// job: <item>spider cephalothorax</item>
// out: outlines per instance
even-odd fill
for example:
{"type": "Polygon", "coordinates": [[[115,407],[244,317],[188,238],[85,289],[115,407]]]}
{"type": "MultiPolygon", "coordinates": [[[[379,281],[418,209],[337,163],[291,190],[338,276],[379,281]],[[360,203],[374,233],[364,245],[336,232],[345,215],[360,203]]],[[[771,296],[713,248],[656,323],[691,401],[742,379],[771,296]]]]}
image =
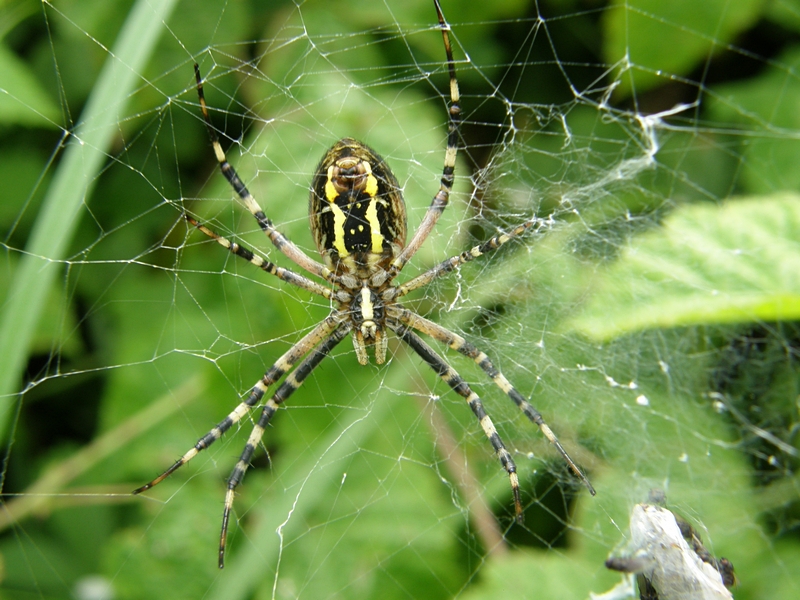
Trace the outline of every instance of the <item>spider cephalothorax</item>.
{"type": "Polygon", "coordinates": [[[376,363],[384,363],[387,351],[387,332],[391,330],[467,402],[509,477],[516,514],[521,518],[522,508],[516,464],[501,439],[480,398],[442,356],[429,346],[416,332],[423,333],[474,361],[556,448],[575,474],[579,476],[593,495],[595,491],[538,412],[493,364],[486,354],[459,335],[404,307],[399,301],[404,296],[524,233],[538,221],[535,217],[437,265],[400,285],[393,282],[430,234],[449,201],[453,181],[459,135],[460,101],[448,27],[437,0],[433,0],[442,34],[450,79],[449,128],[440,186],[418,228],[406,244],[406,210],[399,185],[385,161],[366,145],[351,138],[342,138],[325,153],[313,177],[309,205],[311,231],[323,263],[314,260],[276,229],[226,158],[208,114],[199,67],[194,65],[200,105],[220,170],[277,250],[307,273],[323,282],[274,264],[237,243],[219,235],[187,214],[186,220],[226,249],[281,280],[332,302],[332,312],[276,360],[241,403],[161,475],[133,492],[137,494],[152,488],[213,443],[259,404],[262,412],[228,481],[219,547],[219,567],[223,566],[228,524],[234,500],[234,494],[267,427],[280,405],[294,392],[338,343],[351,333],[358,362],[368,363],[367,347],[373,346],[376,363]],[[282,382],[263,403],[269,389],[283,378],[282,382]]]}

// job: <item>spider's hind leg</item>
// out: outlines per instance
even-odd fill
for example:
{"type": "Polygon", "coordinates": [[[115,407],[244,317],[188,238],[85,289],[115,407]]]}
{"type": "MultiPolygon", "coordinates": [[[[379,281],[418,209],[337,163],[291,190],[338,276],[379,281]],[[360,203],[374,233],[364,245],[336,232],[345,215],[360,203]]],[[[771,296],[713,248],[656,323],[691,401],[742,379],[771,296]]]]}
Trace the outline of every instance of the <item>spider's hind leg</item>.
{"type": "Polygon", "coordinates": [[[308,272],[328,281],[334,282],[338,281],[338,277],[326,267],[308,256],[277,229],[247,188],[232,165],[228,161],[210,118],[204,94],[203,81],[199,67],[195,62],[194,67],[198,97],[202,114],[220,170],[247,209],[253,216],[262,230],[277,249],[301,268],[308,272]]]}

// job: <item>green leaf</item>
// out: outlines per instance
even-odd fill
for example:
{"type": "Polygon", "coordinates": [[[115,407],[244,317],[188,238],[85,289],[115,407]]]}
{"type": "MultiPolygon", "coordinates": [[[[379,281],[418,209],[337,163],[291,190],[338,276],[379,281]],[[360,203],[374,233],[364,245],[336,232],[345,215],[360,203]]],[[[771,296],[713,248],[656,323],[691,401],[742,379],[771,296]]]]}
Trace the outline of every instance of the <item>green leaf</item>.
{"type": "Polygon", "coordinates": [[[22,61],[4,45],[0,45],[0,123],[53,128],[61,116],[57,106],[41,86],[26,64],[22,61]]]}
{"type": "Polygon", "coordinates": [[[742,193],[763,194],[779,189],[800,189],[800,172],[796,167],[800,159],[800,146],[791,135],[784,136],[767,133],[773,131],[793,131],[800,127],[800,114],[797,109],[800,99],[800,84],[794,74],[800,66],[800,47],[792,46],[754,77],[717,86],[706,102],[707,114],[715,121],[728,124],[734,134],[727,138],[721,138],[726,143],[730,140],[742,158],[739,162],[740,175],[737,184],[742,193]],[[742,130],[755,133],[742,134],[742,130]]]}
{"type": "Polygon", "coordinates": [[[685,75],[707,59],[717,48],[721,48],[758,20],[765,3],[761,0],[739,0],[733,3],[726,0],[708,0],[701,2],[690,0],[674,0],[667,2],[660,0],[617,0],[604,17],[605,45],[603,53],[608,64],[620,63],[624,69],[632,66],[629,77],[625,75],[616,91],[627,97],[634,89],[639,93],[660,83],[663,77],[671,79],[674,75],[685,75]]]}
{"type": "Polygon", "coordinates": [[[684,206],[667,218],[662,227],[635,239],[619,260],[602,276],[599,289],[581,315],[571,321],[570,327],[594,338],[607,339],[636,330],[713,323],[732,323],[800,318],[800,285],[796,274],[800,271],[800,196],[786,193],[777,195],[733,200],[718,206],[703,204],[684,206]]]}
{"type": "Polygon", "coordinates": [[[560,554],[526,550],[503,555],[500,559],[489,561],[481,573],[480,583],[471,587],[462,597],[466,600],[487,600],[499,598],[533,599],[538,598],[587,598],[591,589],[592,578],[586,576],[589,572],[604,575],[599,566],[580,559],[566,558],[560,554]]]}

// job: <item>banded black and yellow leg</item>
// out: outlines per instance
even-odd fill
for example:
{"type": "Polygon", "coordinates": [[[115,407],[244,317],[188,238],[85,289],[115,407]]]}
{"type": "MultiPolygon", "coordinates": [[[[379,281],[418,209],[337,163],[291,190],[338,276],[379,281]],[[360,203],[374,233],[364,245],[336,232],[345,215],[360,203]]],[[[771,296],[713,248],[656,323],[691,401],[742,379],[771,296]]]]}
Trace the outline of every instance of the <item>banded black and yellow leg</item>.
{"type": "Polygon", "coordinates": [[[238,175],[232,165],[228,162],[208,113],[199,66],[195,63],[194,67],[197,89],[202,115],[206,125],[220,170],[246,207],[254,217],[261,228],[276,248],[296,264],[307,271],[329,281],[335,282],[339,279],[325,266],[311,258],[276,229],[238,175]]]}
{"type": "Polygon", "coordinates": [[[512,491],[516,517],[521,520],[522,516],[522,510],[517,469],[512,457],[505,447],[490,417],[486,412],[480,399],[455,370],[446,363],[444,359],[407,326],[403,324],[389,323],[389,327],[423,359],[453,390],[464,398],[478,420],[486,436],[492,445],[503,467],[508,474],[512,491]]]}
{"type": "MultiPolygon", "coordinates": [[[[295,272],[278,266],[255,254],[249,249],[218,234],[188,215],[184,215],[186,220],[207,236],[214,240],[233,254],[244,259],[268,273],[290,284],[330,300],[337,295],[333,290],[295,272]]],[[[342,298],[336,298],[345,302],[350,297],[346,295],[342,298]]]]}
{"type": "Polygon", "coordinates": [[[290,397],[303,383],[308,376],[330,352],[350,331],[349,325],[342,325],[312,351],[287,377],[263,407],[261,414],[250,435],[244,449],[229,478],[225,500],[219,548],[219,568],[224,568],[224,556],[229,520],[234,500],[236,489],[244,477],[256,448],[260,443],[266,428],[282,403],[290,397]]]}
{"type": "Polygon", "coordinates": [[[448,136],[443,169],[439,190],[434,197],[420,225],[409,242],[392,263],[390,269],[390,278],[394,278],[411,258],[416,253],[432,231],[442,213],[447,206],[454,181],[454,173],[458,148],[461,116],[460,95],[456,74],[455,67],[449,35],[450,28],[445,19],[438,0],[434,0],[445,49],[449,76],[450,101],[449,106],[448,136]]]}
{"type": "Polygon", "coordinates": [[[444,261],[396,288],[396,293],[392,298],[399,298],[418,288],[423,287],[438,278],[451,272],[462,265],[493,251],[499,248],[511,240],[525,233],[539,221],[534,218],[510,230],[496,235],[487,241],[444,261]]]}
{"type": "Polygon", "coordinates": [[[394,319],[447,345],[452,349],[472,359],[517,406],[529,420],[536,424],[548,440],[557,450],[571,469],[581,480],[593,496],[597,493],[581,469],[576,465],[541,415],[511,384],[506,378],[493,364],[486,354],[459,335],[427,319],[397,305],[387,308],[387,313],[394,319]]]}
{"type": "Polygon", "coordinates": [[[132,494],[139,494],[157,485],[216,441],[229,429],[243,418],[263,397],[270,386],[276,382],[297,363],[300,359],[334,332],[340,324],[342,317],[338,313],[334,313],[324,320],[293,346],[270,367],[256,384],[246,399],[205,435],[199,439],[195,445],[160,475],[151,481],[133,491],[132,494]]]}

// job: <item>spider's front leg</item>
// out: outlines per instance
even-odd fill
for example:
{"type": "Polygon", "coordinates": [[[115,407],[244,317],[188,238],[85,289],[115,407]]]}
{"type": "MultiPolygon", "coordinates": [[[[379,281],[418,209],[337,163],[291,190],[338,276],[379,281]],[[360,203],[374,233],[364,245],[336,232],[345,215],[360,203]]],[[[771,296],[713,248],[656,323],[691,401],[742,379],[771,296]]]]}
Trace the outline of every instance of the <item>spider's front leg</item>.
{"type": "Polygon", "coordinates": [[[338,313],[334,313],[318,325],[278,359],[265,373],[263,377],[257,382],[246,399],[205,435],[200,438],[194,446],[160,475],[131,493],[139,494],[154,487],[215,442],[229,429],[243,418],[264,396],[270,386],[276,382],[294,366],[300,359],[334,332],[341,323],[342,317],[338,313]]]}
{"type": "Polygon", "coordinates": [[[341,324],[328,338],[315,348],[311,352],[286,378],[263,408],[259,419],[254,426],[243,451],[228,480],[221,528],[218,559],[218,568],[224,568],[224,559],[229,521],[235,496],[235,490],[243,479],[255,450],[260,443],[266,428],[279,407],[300,387],[308,376],[343,338],[347,335],[350,330],[349,324],[341,324]]]}
{"type": "Polygon", "coordinates": [[[547,424],[539,411],[534,408],[493,364],[486,354],[461,336],[399,305],[392,305],[388,311],[390,316],[406,326],[411,327],[426,334],[447,345],[454,350],[472,359],[517,406],[529,420],[538,426],[540,430],[563,458],[575,475],[579,477],[593,497],[597,493],[586,476],[568,454],[552,430],[547,424]]]}
{"type": "Polygon", "coordinates": [[[508,474],[513,496],[516,518],[521,521],[523,513],[521,502],[519,481],[516,465],[501,439],[491,419],[484,409],[481,399],[477,395],[453,368],[437,353],[407,326],[389,321],[389,326],[407,344],[457,393],[463,397],[479,422],[487,438],[492,445],[503,467],[508,474]]]}

